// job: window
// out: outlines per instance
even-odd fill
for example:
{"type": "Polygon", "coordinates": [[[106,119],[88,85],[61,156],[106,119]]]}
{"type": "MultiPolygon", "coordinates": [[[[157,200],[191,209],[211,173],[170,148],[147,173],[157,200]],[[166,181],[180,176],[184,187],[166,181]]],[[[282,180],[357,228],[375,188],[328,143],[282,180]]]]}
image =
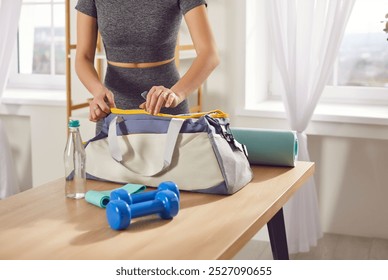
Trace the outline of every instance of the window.
{"type": "Polygon", "coordinates": [[[8,86],[13,87],[52,88],[65,88],[66,53],[65,46],[65,0],[23,0],[17,38],[16,39],[16,46],[9,76],[8,86]]]}
{"type": "Polygon", "coordinates": [[[375,104],[379,105],[384,104],[388,105],[388,45],[386,33],[384,31],[384,18],[388,11],[388,0],[357,0],[354,6],[346,28],[341,47],[340,48],[337,60],[334,66],[332,79],[326,88],[323,97],[334,98],[345,98],[345,102],[369,104],[375,104]]]}
{"type": "MultiPolygon", "coordinates": [[[[351,103],[388,105],[388,46],[387,35],[384,30],[385,26],[385,16],[388,12],[388,0],[357,0],[350,17],[333,71],[332,77],[320,100],[338,103],[351,103]]],[[[281,98],[279,92],[283,89],[279,86],[281,79],[271,53],[271,49],[267,32],[268,28],[265,19],[266,0],[246,0],[246,81],[247,93],[245,103],[250,108],[255,103],[257,104],[264,100],[281,98]],[[258,96],[257,89],[261,89],[263,94],[258,96]],[[250,89],[257,90],[253,95],[250,89]]]]}
{"type": "Polygon", "coordinates": [[[335,74],[333,80],[333,85],[346,86],[377,87],[388,88],[388,44],[382,21],[386,13],[388,13],[388,0],[358,0],[354,7],[345,32],[341,48],[340,47],[335,74]]]}

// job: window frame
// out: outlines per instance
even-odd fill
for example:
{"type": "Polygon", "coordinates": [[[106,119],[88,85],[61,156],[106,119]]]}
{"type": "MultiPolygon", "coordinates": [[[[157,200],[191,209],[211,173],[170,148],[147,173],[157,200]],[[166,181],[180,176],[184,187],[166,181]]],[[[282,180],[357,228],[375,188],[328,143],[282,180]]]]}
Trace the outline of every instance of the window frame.
{"type": "MultiPolygon", "coordinates": [[[[271,51],[272,50],[269,35],[267,31],[268,27],[265,16],[265,0],[247,0],[245,7],[245,30],[246,34],[245,47],[245,101],[244,108],[250,110],[256,108],[260,108],[260,103],[278,101],[280,102],[282,89],[281,82],[281,77],[271,51]],[[253,34],[252,26],[260,27],[260,36],[256,36],[256,42],[253,42],[254,46],[250,45],[253,34]],[[261,66],[254,61],[262,61],[261,66]],[[258,80],[257,76],[261,77],[258,80]]],[[[388,88],[378,87],[366,87],[327,85],[322,94],[318,104],[337,104],[350,105],[354,104],[359,105],[377,105],[388,106],[388,88]]]]}
{"type": "MultiPolygon", "coordinates": [[[[19,30],[18,34],[15,40],[13,49],[14,49],[11,60],[7,84],[7,88],[26,88],[43,89],[64,90],[66,87],[66,75],[44,74],[27,74],[19,73],[19,60],[18,56],[19,48],[19,30]]],[[[44,1],[28,2],[22,1],[22,7],[25,6],[30,5],[34,6],[39,5],[50,5],[51,15],[54,11],[54,5],[62,5],[65,10],[65,0],[50,0],[48,1],[44,1]]],[[[55,28],[54,23],[53,16],[51,16],[51,23],[51,29],[55,28]]],[[[51,42],[51,52],[53,52],[52,48],[55,43],[53,39],[51,42]]],[[[51,64],[56,63],[52,61],[54,59],[51,59],[51,64]]]]}

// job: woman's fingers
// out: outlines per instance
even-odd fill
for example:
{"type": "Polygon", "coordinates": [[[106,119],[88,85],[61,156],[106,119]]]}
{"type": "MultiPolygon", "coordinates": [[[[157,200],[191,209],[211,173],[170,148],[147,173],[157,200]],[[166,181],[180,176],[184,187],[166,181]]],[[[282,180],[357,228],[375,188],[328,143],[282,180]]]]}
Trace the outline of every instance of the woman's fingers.
{"type": "Polygon", "coordinates": [[[95,122],[96,122],[101,119],[109,115],[102,110],[101,110],[99,106],[95,105],[91,105],[89,108],[89,120],[95,122]]]}
{"type": "Polygon", "coordinates": [[[172,93],[168,95],[168,97],[166,101],[165,107],[176,107],[181,101],[180,97],[178,95],[173,92],[172,93]]]}
{"type": "Polygon", "coordinates": [[[150,90],[147,95],[146,106],[146,111],[152,114],[154,114],[156,104],[157,104],[159,97],[163,91],[164,87],[162,86],[153,86],[150,90]]]}
{"type": "MultiPolygon", "coordinates": [[[[178,96],[170,89],[162,86],[155,86],[150,89],[150,90],[147,95],[145,106],[146,111],[150,113],[151,114],[158,114],[160,111],[162,107],[173,107],[177,106],[180,102],[180,100],[178,96]]],[[[139,106],[141,107],[143,104],[139,106]]]]}
{"type": "Polygon", "coordinates": [[[112,107],[116,107],[113,93],[108,89],[104,87],[99,93],[95,94],[93,99],[89,102],[89,120],[95,122],[96,122],[105,117],[109,114],[112,107]]]}
{"type": "Polygon", "coordinates": [[[151,112],[153,112],[153,114],[158,114],[163,106],[164,106],[167,100],[170,93],[170,91],[166,89],[166,90],[161,92],[161,93],[158,97],[156,104],[153,110],[151,108],[151,112]]]}
{"type": "Polygon", "coordinates": [[[115,105],[114,97],[113,93],[109,90],[107,90],[106,96],[105,100],[106,98],[107,105],[111,108],[116,108],[116,103],[115,105]]]}

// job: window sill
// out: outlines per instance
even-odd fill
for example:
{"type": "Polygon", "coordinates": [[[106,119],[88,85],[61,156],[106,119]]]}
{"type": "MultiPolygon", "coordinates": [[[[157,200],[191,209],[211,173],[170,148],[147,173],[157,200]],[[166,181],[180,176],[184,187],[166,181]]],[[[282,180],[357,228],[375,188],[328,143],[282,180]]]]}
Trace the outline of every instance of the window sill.
{"type": "MultiPolygon", "coordinates": [[[[338,104],[324,103],[318,105],[311,120],[314,121],[342,123],[347,123],[377,125],[388,125],[388,106],[384,105],[371,105],[349,104],[338,104]]],[[[238,111],[236,115],[245,116],[250,116],[285,119],[286,115],[282,101],[265,101],[238,111]]]]}
{"type": "Polygon", "coordinates": [[[6,88],[2,95],[0,99],[0,103],[4,104],[15,105],[36,105],[59,106],[66,106],[66,90],[53,90],[41,89],[19,88],[6,88]]]}
{"type": "MultiPolygon", "coordinates": [[[[340,104],[322,103],[317,106],[311,121],[306,131],[306,134],[327,136],[350,137],[373,139],[381,139],[388,140],[388,129],[384,126],[388,126],[388,106],[384,105],[340,104]]],[[[287,126],[285,110],[282,102],[278,100],[268,100],[236,111],[236,117],[251,117],[268,119],[272,119],[272,122],[265,122],[270,126],[287,126]],[[280,120],[283,125],[279,125],[280,120]]]]}

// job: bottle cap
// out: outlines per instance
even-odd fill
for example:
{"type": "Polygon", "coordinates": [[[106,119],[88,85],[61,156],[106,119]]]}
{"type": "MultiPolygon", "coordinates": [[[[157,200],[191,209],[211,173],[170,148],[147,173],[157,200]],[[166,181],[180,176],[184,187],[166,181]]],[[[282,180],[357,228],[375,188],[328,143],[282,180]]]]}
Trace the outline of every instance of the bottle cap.
{"type": "Polygon", "coordinates": [[[80,125],[78,120],[69,120],[69,122],[68,126],[71,127],[79,127],[80,125]]]}

